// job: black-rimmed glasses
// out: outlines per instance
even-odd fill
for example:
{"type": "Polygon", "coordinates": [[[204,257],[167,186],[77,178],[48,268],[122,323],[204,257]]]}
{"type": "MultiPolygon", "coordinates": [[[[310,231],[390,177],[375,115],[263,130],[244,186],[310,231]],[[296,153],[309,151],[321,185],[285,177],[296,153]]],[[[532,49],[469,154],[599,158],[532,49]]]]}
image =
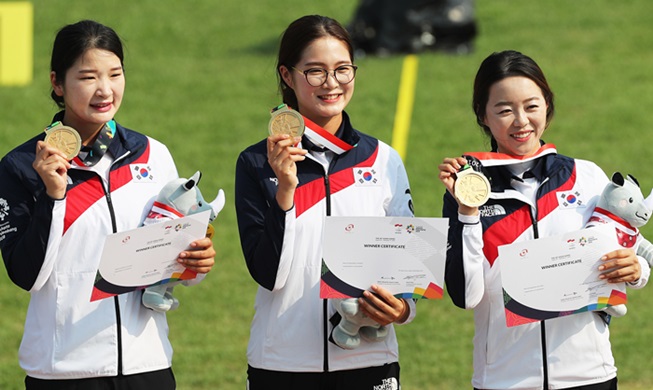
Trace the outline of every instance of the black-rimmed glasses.
{"type": "MultiPolygon", "coordinates": [[[[311,68],[303,71],[292,66],[292,68],[304,74],[308,84],[314,87],[322,86],[327,80],[329,74],[329,70],[322,68],[311,68]]],[[[336,81],[341,84],[349,84],[355,77],[358,66],[352,65],[343,65],[334,69],[331,73],[336,81]]]]}

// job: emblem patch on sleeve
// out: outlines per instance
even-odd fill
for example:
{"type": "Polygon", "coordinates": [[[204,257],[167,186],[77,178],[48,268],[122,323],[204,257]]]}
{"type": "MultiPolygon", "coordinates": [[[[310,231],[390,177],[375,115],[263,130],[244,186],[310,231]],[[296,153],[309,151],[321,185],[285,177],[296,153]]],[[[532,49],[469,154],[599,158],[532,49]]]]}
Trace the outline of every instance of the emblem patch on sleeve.
{"type": "Polygon", "coordinates": [[[2,198],[0,198],[0,222],[3,222],[6,217],[8,216],[9,212],[9,205],[6,199],[2,198]]]}
{"type": "Polygon", "coordinates": [[[7,234],[17,231],[17,228],[11,226],[9,221],[6,220],[9,214],[10,208],[8,203],[6,199],[0,197],[0,242],[5,240],[7,234]]]}

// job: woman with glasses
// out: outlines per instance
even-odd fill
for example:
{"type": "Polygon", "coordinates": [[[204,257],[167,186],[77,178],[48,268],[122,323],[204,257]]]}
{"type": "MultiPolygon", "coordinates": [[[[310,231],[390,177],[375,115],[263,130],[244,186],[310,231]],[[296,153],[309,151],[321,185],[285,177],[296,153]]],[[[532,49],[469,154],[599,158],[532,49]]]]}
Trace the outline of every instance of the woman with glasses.
{"type": "Polygon", "coordinates": [[[352,45],[347,31],[336,21],[327,17],[313,15],[300,18],[289,25],[281,39],[277,67],[283,103],[302,114],[305,127],[292,134],[274,134],[243,151],[239,156],[236,169],[236,206],[242,249],[250,274],[259,285],[248,350],[248,388],[252,390],[273,388],[294,389],[399,389],[398,345],[392,323],[409,323],[415,316],[415,302],[398,299],[383,288],[372,286],[359,301],[362,311],[381,325],[388,325],[389,333],[385,341],[363,342],[354,350],[343,349],[330,340],[330,335],[339,317],[330,300],[320,299],[320,278],[322,266],[322,237],[325,216],[413,216],[412,202],[407,174],[398,153],[384,143],[355,129],[344,110],[353,96],[356,71],[352,45]]]}

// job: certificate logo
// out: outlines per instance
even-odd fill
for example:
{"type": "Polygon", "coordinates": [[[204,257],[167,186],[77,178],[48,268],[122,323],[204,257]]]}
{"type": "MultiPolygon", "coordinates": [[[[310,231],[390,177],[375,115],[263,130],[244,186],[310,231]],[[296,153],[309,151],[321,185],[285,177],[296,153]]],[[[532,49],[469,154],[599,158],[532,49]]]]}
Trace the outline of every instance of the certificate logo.
{"type": "Polygon", "coordinates": [[[347,232],[351,232],[353,231],[355,227],[354,224],[349,224],[343,229],[347,232]]]}
{"type": "Polygon", "coordinates": [[[176,224],[174,230],[178,232],[179,231],[183,230],[189,227],[190,227],[190,223],[184,223],[182,224],[176,224]]]}
{"type": "Polygon", "coordinates": [[[406,227],[406,231],[408,234],[412,234],[415,230],[415,226],[411,224],[410,224],[406,227]]]}

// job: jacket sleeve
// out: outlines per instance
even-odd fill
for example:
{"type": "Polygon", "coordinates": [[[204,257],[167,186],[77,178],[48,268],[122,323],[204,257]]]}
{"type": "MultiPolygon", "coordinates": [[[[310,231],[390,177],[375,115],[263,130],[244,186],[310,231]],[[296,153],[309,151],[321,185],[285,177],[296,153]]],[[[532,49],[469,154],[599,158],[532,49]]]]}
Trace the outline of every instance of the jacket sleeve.
{"type": "Polygon", "coordinates": [[[444,197],[443,216],[449,219],[448,240],[445,271],[445,282],[448,293],[456,306],[466,309],[472,309],[478,305],[484,295],[485,289],[484,273],[487,262],[483,253],[482,227],[478,216],[474,217],[458,215],[458,205],[452,195],[447,192],[444,197]]]}
{"type": "Polygon", "coordinates": [[[390,149],[389,170],[392,174],[388,176],[391,181],[391,193],[385,204],[386,216],[414,216],[414,210],[411,191],[407,174],[402,161],[399,155],[394,149],[390,149]]]}
{"type": "MultiPolygon", "coordinates": [[[[31,163],[22,158],[5,157],[0,164],[0,232],[0,247],[7,272],[13,283],[26,290],[31,290],[45,267],[48,246],[54,225],[58,225],[57,220],[63,226],[63,214],[65,210],[65,200],[54,201],[45,192],[41,182],[31,167],[31,163]]],[[[48,275],[41,275],[41,279],[47,279],[48,275]]]]}
{"type": "Polygon", "coordinates": [[[255,162],[258,156],[242,152],[236,163],[235,192],[235,204],[241,244],[247,267],[253,279],[261,286],[271,291],[276,288],[280,288],[285,282],[277,280],[281,259],[283,246],[292,247],[289,243],[284,243],[284,236],[286,228],[286,219],[294,217],[294,209],[287,212],[280,209],[273,198],[266,198],[260,173],[262,161],[255,162]]]}
{"type": "Polygon", "coordinates": [[[637,257],[640,265],[641,271],[640,278],[636,281],[627,283],[626,286],[635,289],[640,289],[646,286],[650,277],[651,270],[649,264],[645,258],[638,255],[637,257]]]}

